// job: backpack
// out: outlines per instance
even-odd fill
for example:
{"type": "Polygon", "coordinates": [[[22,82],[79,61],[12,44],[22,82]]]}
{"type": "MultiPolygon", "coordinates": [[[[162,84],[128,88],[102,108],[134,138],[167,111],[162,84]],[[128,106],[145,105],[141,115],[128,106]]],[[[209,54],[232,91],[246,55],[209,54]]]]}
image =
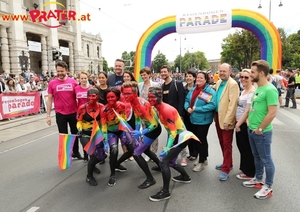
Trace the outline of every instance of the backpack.
{"type": "Polygon", "coordinates": [[[275,80],[273,79],[275,78],[271,76],[271,82],[275,87],[277,90],[277,84],[275,80]]]}

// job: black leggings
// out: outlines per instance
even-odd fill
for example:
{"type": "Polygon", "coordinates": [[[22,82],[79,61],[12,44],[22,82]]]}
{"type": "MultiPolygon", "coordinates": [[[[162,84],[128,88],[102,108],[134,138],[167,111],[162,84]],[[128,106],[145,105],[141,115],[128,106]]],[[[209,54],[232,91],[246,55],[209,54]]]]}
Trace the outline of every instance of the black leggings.
{"type": "MultiPolygon", "coordinates": [[[[72,134],[76,135],[78,131],[76,125],[77,124],[76,113],[68,114],[69,115],[64,115],[60,113],[56,113],[56,121],[59,133],[68,134],[68,123],[72,134]]],[[[77,154],[78,152],[79,154],[79,149],[78,138],[76,137],[73,147],[73,153],[77,154]]]]}
{"type": "MultiPolygon", "coordinates": [[[[170,168],[170,163],[173,159],[177,158],[178,154],[187,146],[188,142],[181,143],[178,147],[170,149],[169,153],[164,157],[160,163],[160,167],[162,171],[163,183],[163,191],[167,193],[169,193],[169,187],[171,176],[171,172],[169,166],[170,168]]],[[[183,177],[189,178],[189,176],[183,167],[180,164],[176,164],[176,163],[171,167],[180,173],[183,177]]]]}
{"type": "MultiPolygon", "coordinates": [[[[154,179],[150,171],[148,164],[142,155],[133,155],[134,158],[137,163],[142,170],[145,174],[147,178],[148,181],[150,181],[154,179]]],[[[158,167],[160,166],[160,162],[156,154],[150,150],[150,145],[143,153],[145,154],[152,160],[156,163],[158,167]]]]}

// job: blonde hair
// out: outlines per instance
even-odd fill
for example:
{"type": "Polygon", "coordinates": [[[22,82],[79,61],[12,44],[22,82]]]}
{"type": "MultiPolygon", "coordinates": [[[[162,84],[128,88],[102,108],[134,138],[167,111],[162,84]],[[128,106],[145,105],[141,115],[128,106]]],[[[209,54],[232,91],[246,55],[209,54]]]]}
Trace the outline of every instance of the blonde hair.
{"type": "Polygon", "coordinates": [[[124,87],[125,88],[131,87],[134,93],[135,91],[137,94],[138,90],[138,83],[134,81],[130,81],[128,82],[124,82],[122,85],[121,91],[123,91],[124,87]]]}
{"type": "Polygon", "coordinates": [[[87,76],[88,78],[89,76],[89,74],[85,71],[81,71],[78,75],[78,76],[80,79],[80,75],[83,74],[87,76]]]}
{"type": "Polygon", "coordinates": [[[251,73],[250,69],[243,69],[242,72],[246,72],[250,74],[251,73]]]}

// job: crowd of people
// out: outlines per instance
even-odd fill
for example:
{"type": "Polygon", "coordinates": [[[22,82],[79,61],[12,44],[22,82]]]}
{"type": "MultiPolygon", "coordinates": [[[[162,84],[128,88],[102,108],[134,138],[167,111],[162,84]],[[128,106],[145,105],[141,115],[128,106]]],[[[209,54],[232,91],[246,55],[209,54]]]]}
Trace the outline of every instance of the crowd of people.
{"type": "MultiPolygon", "coordinates": [[[[232,71],[232,67],[228,63],[221,64],[217,73],[190,70],[185,73],[185,84],[176,79],[167,65],[162,66],[159,74],[152,74],[151,69],[147,67],[142,68],[139,73],[143,82],[137,82],[132,72],[124,70],[124,61],[118,58],[115,62],[114,73],[99,72],[97,76],[92,76],[82,70],[77,76],[68,74],[68,65],[62,61],[56,62],[56,76],[51,79],[46,79],[48,92],[46,124],[51,125],[51,108],[54,101],[56,121],[59,133],[68,134],[68,124],[72,134],[77,135],[73,148],[72,157],[82,160],[87,163],[87,171],[86,182],[92,186],[97,186],[97,181],[94,175],[102,172],[95,165],[104,164],[108,155],[110,171],[108,186],[115,186],[117,181],[115,171],[124,172],[128,170],[120,164],[128,160],[136,162],[146,177],[145,181],[137,187],[145,189],[157,183],[148,166],[147,160],[152,160],[156,165],[151,168],[152,171],[161,171],[163,180],[163,187],[157,194],[149,196],[150,201],[158,201],[165,200],[170,198],[169,184],[171,179],[175,182],[190,183],[191,179],[188,173],[184,168],[190,161],[194,161],[193,172],[202,172],[208,164],[209,150],[209,142],[207,138],[211,124],[214,123],[223,157],[222,163],[216,165],[215,169],[220,170],[219,181],[227,181],[233,166],[232,151],[233,136],[235,135],[240,157],[239,168],[242,172],[235,177],[242,180],[245,187],[252,187],[261,189],[253,195],[260,200],[272,196],[272,188],[275,169],[270,148],[272,141],[272,121],[276,114],[278,103],[280,107],[289,107],[289,98],[293,102],[291,108],[296,108],[295,97],[295,88],[300,85],[300,74],[298,70],[277,71],[274,76],[267,62],[263,60],[254,61],[250,69],[244,69],[235,76],[232,71]],[[79,140],[83,148],[90,139],[95,124],[99,126],[105,138],[89,156],[85,150],[82,158],[79,149],[79,140]],[[188,131],[194,134],[201,142],[192,139],[180,144],[179,135],[184,131],[188,131]],[[122,128],[120,117],[128,123],[130,130],[122,128]],[[170,166],[181,174],[171,178],[170,166]],[[282,89],[287,89],[286,102],[282,103],[282,89]],[[163,126],[167,132],[167,138],[160,138],[163,126]],[[123,154],[118,158],[119,148],[119,141],[122,147],[123,154]],[[158,148],[158,141],[164,148],[158,148]],[[263,180],[264,169],[267,177],[263,180]],[[181,161],[176,163],[180,155],[181,161]]],[[[38,91],[37,84],[45,79],[39,80],[33,75],[28,78],[19,78],[18,87],[25,87],[26,91],[38,91]]],[[[7,77],[3,92],[14,92],[15,80],[7,77]]],[[[5,75],[0,75],[1,82],[5,75]]]]}

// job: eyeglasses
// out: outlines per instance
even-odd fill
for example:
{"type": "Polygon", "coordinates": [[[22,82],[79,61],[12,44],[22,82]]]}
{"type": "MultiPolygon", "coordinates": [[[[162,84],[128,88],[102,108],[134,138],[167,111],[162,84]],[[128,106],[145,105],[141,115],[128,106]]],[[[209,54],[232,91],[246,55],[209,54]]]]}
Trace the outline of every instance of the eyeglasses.
{"type": "Polygon", "coordinates": [[[247,76],[240,76],[241,79],[249,79],[249,77],[247,76]]]}

